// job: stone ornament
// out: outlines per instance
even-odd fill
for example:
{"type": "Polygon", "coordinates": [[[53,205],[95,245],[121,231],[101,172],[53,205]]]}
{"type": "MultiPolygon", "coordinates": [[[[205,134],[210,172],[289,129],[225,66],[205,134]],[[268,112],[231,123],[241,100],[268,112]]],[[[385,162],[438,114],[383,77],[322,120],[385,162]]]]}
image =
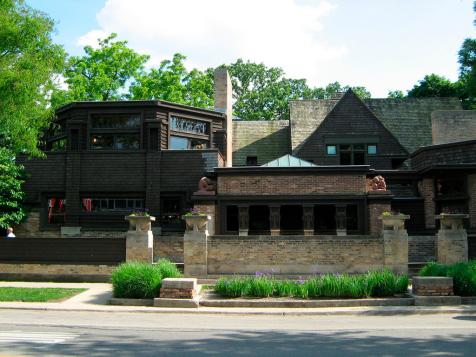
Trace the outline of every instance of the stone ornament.
{"type": "Polygon", "coordinates": [[[463,220],[469,218],[469,214],[455,214],[443,213],[435,217],[435,218],[440,220],[440,225],[442,230],[459,230],[464,229],[463,220]]]}
{"type": "Polygon", "coordinates": [[[155,217],[151,216],[146,216],[130,215],[125,217],[126,220],[129,221],[129,230],[131,231],[146,232],[151,231],[151,221],[155,221],[155,217]]]}
{"type": "Polygon", "coordinates": [[[194,193],[196,194],[203,195],[214,195],[215,193],[215,186],[216,186],[214,181],[207,177],[202,177],[199,182],[198,185],[198,191],[194,193]]]}
{"type": "Polygon", "coordinates": [[[207,215],[190,215],[186,216],[182,216],[185,221],[186,225],[186,230],[188,231],[201,232],[205,232],[207,227],[208,220],[212,218],[211,217],[207,215]]]}
{"type": "Polygon", "coordinates": [[[384,231],[385,230],[389,230],[398,231],[403,230],[406,228],[404,226],[405,220],[411,219],[409,215],[399,214],[388,214],[386,215],[384,214],[379,217],[382,221],[384,231]]]}
{"type": "Polygon", "coordinates": [[[371,179],[369,184],[370,188],[370,191],[386,191],[387,189],[386,182],[383,176],[379,175],[371,179]]]}

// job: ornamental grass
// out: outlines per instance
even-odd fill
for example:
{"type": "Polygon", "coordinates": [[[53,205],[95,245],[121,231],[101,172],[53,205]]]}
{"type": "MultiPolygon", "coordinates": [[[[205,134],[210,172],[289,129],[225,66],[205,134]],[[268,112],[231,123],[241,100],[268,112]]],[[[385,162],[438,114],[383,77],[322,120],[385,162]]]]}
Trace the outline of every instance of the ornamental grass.
{"type": "Polygon", "coordinates": [[[276,277],[263,275],[255,276],[236,276],[229,278],[223,278],[219,279],[214,287],[214,291],[221,296],[234,298],[239,297],[290,297],[306,299],[329,298],[354,298],[377,297],[387,297],[406,293],[409,281],[407,275],[397,275],[387,270],[382,270],[360,275],[346,275],[348,274],[335,275],[329,274],[304,280],[278,280],[276,277]]]}
{"type": "Polygon", "coordinates": [[[422,276],[436,276],[453,277],[453,287],[455,295],[462,296],[476,296],[476,259],[465,263],[458,263],[449,265],[439,264],[434,262],[430,262],[420,270],[419,275],[422,276]]]}

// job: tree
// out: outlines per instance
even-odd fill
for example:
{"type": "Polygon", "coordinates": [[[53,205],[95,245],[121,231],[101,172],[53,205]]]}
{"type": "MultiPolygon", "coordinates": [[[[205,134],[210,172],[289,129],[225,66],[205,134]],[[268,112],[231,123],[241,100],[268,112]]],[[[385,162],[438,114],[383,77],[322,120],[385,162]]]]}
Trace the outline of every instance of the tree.
{"type": "Polygon", "coordinates": [[[188,71],[184,64],[185,56],[181,54],[175,53],[172,60],[163,60],[158,69],[152,69],[148,72],[138,76],[129,88],[129,98],[134,99],[153,99],[164,100],[204,108],[213,108],[213,72],[203,72],[196,69],[188,71]]]}
{"type": "Polygon", "coordinates": [[[0,147],[0,228],[6,228],[21,221],[25,217],[25,212],[22,206],[24,195],[22,188],[24,174],[23,167],[15,163],[15,156],[12,151],[4,147],[0,147]]]}
{"type": "Polygon", "coordinates": [[[74,56],[69,58],[64,75],[68,87],[68,91],[56,91],[54,94],[54,104],[59,105],[69,101],[76,100],[106,101],[120,99],[125,96],[123,92],[128,81],[129,81],[140,75],[149,56],[139,54],[127,46],[127,41],[113,41],[118,36],[113,33],[106,38],[99,41],[99,48],[95,49],[90,46],[84,46],[85,56],[74,56]]]}
{"type": "Polygon", "coordinates": [[[44,14],[29,7],[20,0],[1,0],[0,5],[0,146],[10,149],[13,154],[22,153],[33,155],[42,155],[38,148],[38,138],[41,131],[48,126],[52,115],[48,99],[48,94],[54,86],[53,80],[55,75],[62,71],[64,60],[64,52],[61,46],[54,44],[51,39],[54,24],[52,20],[44,14]]]}
{"type": "Polygon", "coordinates": [[[476,39],[469,39],[465,39],[460,50],[458,54],[458,61],[460,65],[460,80],[466,92],[467,96],[474,99],[476,96],[476,39]]]}
{"type": "Polygon", "coordinates": [[[401,99],[405,98],[405,94],[400,90],[396,90],[392,91],[389,91],[387,96],[389,97],[387,98],[397,99],[401,99]]]}
{"type": "Polygon", "coordinates": [[[459,85],[442,76],[431,74],[427,75],[414,86],[408,93],[408,97],[412,97],[416,98],[423,97],[460,97],[461,94],[459,85]]]}

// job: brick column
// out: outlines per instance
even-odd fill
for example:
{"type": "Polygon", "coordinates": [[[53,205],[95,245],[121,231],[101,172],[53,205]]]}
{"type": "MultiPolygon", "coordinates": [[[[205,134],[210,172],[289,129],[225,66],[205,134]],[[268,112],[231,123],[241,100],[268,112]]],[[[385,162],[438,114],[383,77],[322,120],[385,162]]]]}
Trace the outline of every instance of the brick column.
{"type": "Polygon", "coordinates": [[[469,216],[470,226],[472,229],[476,229],[476,174],[471,174],[473,175],[468,175],[467,180],[468,181],[467,188],[468,186],[467,191],[469,195],[470,199],[469,200],[469,216]]]}
{"type": "Polygon", "coordinates": [[[468,261],[468,244],[467,233],[463,226],[463,219],[468,218],[470,215],[460,214],[443,214],[435,217],[440,220],[440,228],[437,234],[436,245],[437,262],[444,264],[450,264],[468,261]]]}
{"type": "Polygon", "coordinates": [[[207,263],[208,255],[208,231],[207,227],[210,221],[211,216],[191,216],[185,217],[186,225],[186,230],[184,236],[184,272],[186,277],[206,277],[208,273],[207,263]]]}
{"type": "Polygon", "coordinates": [[[382,232],[382,225],[380,217],[383,212],[391,212],[391,200],[393,196],[389,191],[370,191],[367,196],[368,200],[368,223],[369,231],[370,235],[375,236],[380,236],[382,232]]]}
{"type": "Polygon", "coordinates": [[[382,228],[384,255],[384,266],[396,273],[408,273],[408,234],[404,226],[404,222],[411,217],[407,215],[393,215],[389,216],[380,216],[382,222],[381,226],[382,228]]]}
{"type": "Polygon", "coordinates": [[[280,235],[280,217],[281,213],[280,212],[281,207],[280,205],[277,205],[273,206],[269,206],[270,212],[270,235],[272,236],[276,236],[280,235]]]}
{"type": "Polygon", "coordinates": [[[435,210],[436,212],[434,197],[435,197],[434,188],[434,178],[425,178],[419,182],[418,187],[420,195],[424,198],[425,222],[425,227],[430,229],[435,227],[435,210]]]}
{"type": "Polygon", "coordinates": [[[239,211],[239,235],[242,236],[246,236],[248,235],[249,227],[249,206],[247,205],[241,205],[238,207],[239,211]]]}
{"type": "Polygon", "coordinates": [[[303,205],[303,221],[304,235],[308,236],[313,235],[314,235],[314,205],[303,205]]]}

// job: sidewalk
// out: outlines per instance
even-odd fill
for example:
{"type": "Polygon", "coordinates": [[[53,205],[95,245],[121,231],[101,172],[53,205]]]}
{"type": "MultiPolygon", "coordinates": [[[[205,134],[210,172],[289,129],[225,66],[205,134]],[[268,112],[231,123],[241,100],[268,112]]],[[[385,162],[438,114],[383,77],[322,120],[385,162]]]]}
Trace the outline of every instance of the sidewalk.
{"type": "Polygon", "coordinates": [[[326,308],[230,308],[200,307],[196,309],[125,306],[118,306],[108,305],[108,301],[112,296],[112,288],[110,284],[102,283],[60,283],[38,282],[0,282],[0,287],[27,287],[38,288],[42,287],[59,288],[84,288],[88,290],[69,299],[61,302],[41,303],[19,302],[0,302],[0,309],[44,310],[61,311],[73,311],[139,313],[164,313],[242,315],[277,315],[284,316],[288,315],[299,316],[352,315],[401,315],[424,314],[462,314],[476,314],[476,305],[446,306],[392,306],[370,307],[326,308]]]}

